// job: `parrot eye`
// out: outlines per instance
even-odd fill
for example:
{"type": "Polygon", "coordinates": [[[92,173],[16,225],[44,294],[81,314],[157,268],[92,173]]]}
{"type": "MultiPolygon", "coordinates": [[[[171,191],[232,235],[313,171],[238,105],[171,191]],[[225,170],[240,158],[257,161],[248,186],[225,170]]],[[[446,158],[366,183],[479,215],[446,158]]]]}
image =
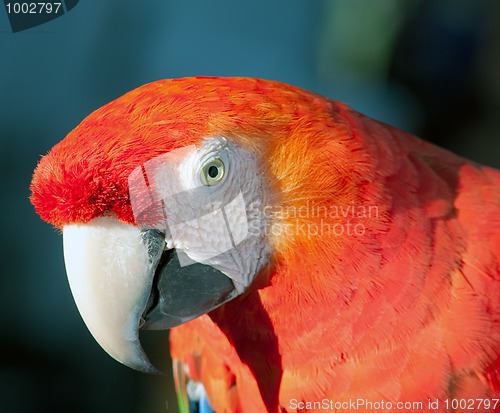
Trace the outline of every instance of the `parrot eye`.
{"type": "Polygon", "coordinates": [[[220,182],[224,176],[225,172],[225,166],[221,159],[217,158],[204,165],[201,171],[201,180],[204,185],[208,186],[212,186],[220,182]]]}

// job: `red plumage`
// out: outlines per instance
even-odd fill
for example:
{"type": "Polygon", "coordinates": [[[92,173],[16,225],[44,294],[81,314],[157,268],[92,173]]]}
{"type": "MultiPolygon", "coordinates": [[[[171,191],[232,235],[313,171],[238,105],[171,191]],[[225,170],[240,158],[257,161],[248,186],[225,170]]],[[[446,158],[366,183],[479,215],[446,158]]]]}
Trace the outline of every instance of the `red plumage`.
{"type": "Polygon", "coordinates": [[[365,117],[339,103],[280,83],[253,79],[191,78],[152,83],[136,90],[94,112],[40,162],[32,183],[32,201],[41,217],[61,228],[65,223],[85,222],[99,215],[113,213],[126,222],[133,222],[127,187],[127,177],[135,167],[160,154],[197,142],[208,136],[226,136],[255,152],[262,161],[262,172],[273,189],[274,227],[270,239],[274,253],[272,262],[262,271],[259,286],[207,315],[171,330],[172,358],[191,366],[191,375],[205,384],[211,403],[218,412],[296,411],[292,403],[329,399],[339,402],[360,398],[373,400],[423,402],[439,399],[499,397],[500,311],[500,172],[474,164],[401,131],[365,117]]]}

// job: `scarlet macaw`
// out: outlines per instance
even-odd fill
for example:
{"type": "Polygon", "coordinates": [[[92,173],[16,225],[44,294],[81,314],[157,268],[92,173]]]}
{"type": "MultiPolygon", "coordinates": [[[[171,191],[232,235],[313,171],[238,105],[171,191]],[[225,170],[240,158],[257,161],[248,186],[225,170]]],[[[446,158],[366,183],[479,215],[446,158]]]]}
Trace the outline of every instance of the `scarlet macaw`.
{"type": "Polygon", "coordinates": [[[211,406],[216,412],[372,411],[376,402],[380,411],[432,411],[438,411],[467,410],[455,400],[472,400],[476,411],[500,411],[493,400],[500,397],[500,171],[473,163],[404,132],[365,117],[342,104],[279,82],[242,78],[199,77],[158,81],[139,87],[95,111],[42,158],[33,176],[31,201],[40,217],[63,231],[65,261],[71,289],[83,319],[98,342],[115,359],[139,371],[156,371],[139,345],[138,328],[171,329],[171,350],[180,408],[211,406]]]}

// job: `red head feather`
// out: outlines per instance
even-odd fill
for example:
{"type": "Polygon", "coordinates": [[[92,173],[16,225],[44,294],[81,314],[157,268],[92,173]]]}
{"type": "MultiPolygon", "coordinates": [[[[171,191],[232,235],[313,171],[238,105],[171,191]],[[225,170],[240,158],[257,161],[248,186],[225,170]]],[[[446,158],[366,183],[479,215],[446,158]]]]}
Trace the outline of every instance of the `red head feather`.
{"type": "MultiPolygon", "coordinates": [[[[499,195],[500,173],[479,167],[407,134],[367,118],[335,102],[278,82],[238,78],[188,78],[155,82],[139,88],[95,111],[42,159],[33,177],[31,201],[42,218],[59,227],[112,212],[125,222],[134,222],[128,192],[128,177],[134,168],[161,154],[210,136],[227,136],[250,148],[262,159],[262,171],[275,191],[274,206],[290,212],[306,211],[306,216],[281,216],[276,228],[283,230],[272,239],[277,255],[269,287],[235,301],[172,332],[172,355],[180,360],[190,360],[182,338],[201,336],[193,351],[201,354],[209,342],[208,356],[219,368],[200,372],[201,376],[218,370],[232,389],[231,405],[239,405],[234,398],[249,393],[246,402],[255,403],[254,411],[277,410],[292,400],[320,400],[323,396],[343,400],[360,397],[412,400],[466,396],[498,395],[497,357],[500,352],[499,309],[499,195]],[[334,230],[336,223],[346,232],[346,218],[365,229],[362,236],[337,235],[334,230]],[[361,207],[362,214],[343,216],[340,207],[361,207]],[[321,229],[323,224],[334,231],[319,234],[303,233],[301,229],[321,229]],[[376,207],[375,215],[365,214],[369,207],[376,207]],[[235,390],[233,382],[245,384],[235,390]],[[227,365],[232,374],[224,374],[227,365]]],[[[224,398],[217,398],[221,411],[224,398]]]]}
{"type": "Polygon", "coordinates": [[[127,179],[132,170],[150,159],[179,147],[197,143],[200,139],[210,136],[225,136],[239,138],[256,147],[267,144],[280,145],[285,136],[302,127],[303,120],[315,116],[318,121],[329,118],[330,104],[318,96],[281,83],[255,79],[235,78],[212,78],[201,77],[158,81],[142,86],[109,103],[92,113],[63,140],[41,159],[33,177],[31,201],[39,215],[48,222],[58,227],[68,223],[83,223],[105,213],[113,213],[126,222],[134,222],[128,195],[127,179]]]}

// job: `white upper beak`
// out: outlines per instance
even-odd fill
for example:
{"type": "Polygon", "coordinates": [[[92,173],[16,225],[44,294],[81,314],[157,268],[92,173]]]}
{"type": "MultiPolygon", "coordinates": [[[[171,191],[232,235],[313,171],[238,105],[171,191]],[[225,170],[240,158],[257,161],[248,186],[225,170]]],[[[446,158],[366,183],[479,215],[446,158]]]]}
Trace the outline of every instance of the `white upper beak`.
{"type": "Polygon", "coordinates": [[[85,225],[76,224],[64,226],[63,231],[65,264],[71,290],[78,308],[89,330],[100,345],[115,359],[128,366],[141,371],[157,373],[145,354],[140,344],[138,333],[142,315],[146,307],[153,283],[152,275],[148,270],[148,253],[142,241],[140,230],[134,226],[123,223],[112,217],[102,217],[94,219],[85,225]]]}

